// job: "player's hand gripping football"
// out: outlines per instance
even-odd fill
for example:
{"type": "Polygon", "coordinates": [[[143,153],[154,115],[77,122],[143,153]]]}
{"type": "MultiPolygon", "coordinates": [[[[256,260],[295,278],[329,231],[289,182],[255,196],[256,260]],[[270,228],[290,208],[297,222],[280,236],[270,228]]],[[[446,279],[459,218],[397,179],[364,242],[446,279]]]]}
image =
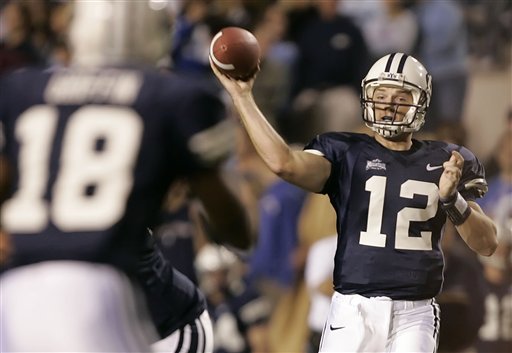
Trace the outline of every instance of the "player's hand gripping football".
{"type": "Polygon", "coordinates": [[[444,170],[440,178],[439,185],[439,195],[441,199],[447,199],[454,194],[457,190],[457,186],[459,182],[462,172],[462,168],[464,164],[464,159],[460,153],[456,151],[453,151],[451,156],[448,161],[443,163],[444,170]]]}
{"type": "Polygon", "coordinates": [[[220,72],[212,61],[211,57],[209,57],[210,65],[214,73],[224,87],[233,98],[238,95],[243,95],[249,93],[251,93],[255,78],[260,69],[258,64],[258,68],[252,77],[246,81],[238,80],[231,78],[224,74],[220,72]]]}

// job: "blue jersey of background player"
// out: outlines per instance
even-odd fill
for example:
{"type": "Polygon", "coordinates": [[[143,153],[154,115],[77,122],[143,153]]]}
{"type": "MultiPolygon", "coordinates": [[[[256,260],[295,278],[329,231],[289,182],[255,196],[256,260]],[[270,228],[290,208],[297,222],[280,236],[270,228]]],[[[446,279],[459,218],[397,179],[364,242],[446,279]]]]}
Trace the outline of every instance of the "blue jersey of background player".
{"type": "MultiPolygon", "coordinates": [[[[1,210],[1,227],[11,235],[13,251],[9,270],[2,274],[2,349],[24,351],[56,350],[69,351],[147,351],[145,333],[136,317],[140,318],[131,286],[123,273],[135,274],[139,249],[143,245],[146,226],[153,222],[171,181],[178,176],[187,176],[192,191],[202,202],[219,239],[239,248],[247,248],[250,242],[245,213],[238,200],[226,186],[218,169],[220,158],[226,151],[230,137],[225,135],[224,107],[216,91],[174,76],[128,68],[128,65],[143,63],[165,44],[157,29],[168,17],[164,10],[151,8],[147,2],[76,2],[71,35],[73,45],[73,68],[52,71],[25,70],[5,76],[0,84],[0,119],[4,143],[1,150],[2,158],[7,161],[10,188],[1,210]],[[30,317],[30,323],[16,324],[25,316],[30,317]],[[142,31],[133,31],[133,23],[138,23],[142,31]],[[38,308],[35,312],[23,302],[38,308]],[[58,338],[50,332],[59,332],[58,338]]],[[[169,33],[168,27],[159,32],[169,33]]]]}
{"type": "Polygon", "coordinates": [[[150,314],[155,325],[160,339],[151,346],[154,352],[178,352],[182,351],[193,352],[213,352],[213,328],[207,309],[206,299],[194,283],[170,264],[164,256],[152,235],[148,232],[144,246],[140,249],[137,277],[141,284],[147,303],[150,314]]]}
{"type": "Polygon", "coordinates": [[[253,78],[247,82],[230,79],[212,65],[213,71],[230,94],[257,151],[270,169],[284,179],[312,192],[327,193],[337,214],[338,243],[334,263],[334,283],[335,289],[320,345],[321,352],[361,352],[376,351],[399,352],[431,352],[436,350],[439,327],[439,308],[434,299],[442,284],[443,259],[439,244],[443,226],[448,217],[468,246],[480,255],[490,256],[497,247],[496,226],[473,200],[485,193],[487,187],[482,166],[470,151],[462,147],[434,141],[418,141],[411,136],[423,126],[432,93],[431,76],[418,60],[404,53],[393,53],[380,58],[371,67],[361,84],[361,99],[363,107],[363,120],[374,132],[373,136],[350,133],[325,133],[316,137],[300,152],[289,147],[266,120],[252,98],[253,78]]]}
{"type": "Polygon", "coordinates": [[[224,107],[216,93],[176,76],[124,69],[78,70],[66,69],[55,72],[27,70],[8,76],[2,83],[2,123],[6,138],[5,153],[7,159],[14,162],[11,198],[4,203],[2,210],[2,224],[11,234],[16,253],[12,265],[17,266],[46,260],[65,259],[110,263],[127,270],[133,270],[134,263],[131,256],[141,244],[141,235],[159,210],[170,181],[180,175],[190,175],[202,178],[212,170],[211,160],[205,159],[204,142],[208,142],[208,134],[223,130],[224,107]],[[39,157],[38,164],[32,160],[35,156],[39,157]],[[38,237],[28,236],[36,232],[38,237]]]}

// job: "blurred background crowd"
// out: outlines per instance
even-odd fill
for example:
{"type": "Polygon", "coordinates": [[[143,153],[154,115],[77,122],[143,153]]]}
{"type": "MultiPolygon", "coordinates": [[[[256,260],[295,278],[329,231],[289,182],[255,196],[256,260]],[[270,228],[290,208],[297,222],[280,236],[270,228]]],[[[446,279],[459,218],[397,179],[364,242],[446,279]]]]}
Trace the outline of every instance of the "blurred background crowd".
{"type": "MultiPolygon", "coordinates": [[[[440,352],[512,352],[512,123],[511,62],[512,0],[152,0],[152,6],[167,8],[172,22],[172,48],[159,67],[212,85],[215,80],[208,63],[209,46],[212,36],[225,26],[237,26],[252,30],[262,49],[261,68],[254,89],[255,99],[272,125],[290,142],[300,148],[316,134],[325,131],[357,131],[369,133],[362,124],[359,98],[360,82],[373,61],[390,52],[405,52],[418,58],[433,76],[433,97],[424,128],[417,138],[446,140],[469,147],[485,163],[489,191],[480,206],[499,223],[500,246],[495,255],[485,260],[466,250],[454,228],[447,231],[443,245],[447,264],[444,289],[438,298],[442,311],[440,352]]],[[[170,191],[154,233],[170,262],[193,280],[206,294],[215,330],[216,352],[313,352],[317,347],[332,289],[333,253],[335,249],[335,215],[326,197],[307,193],[281,180],[268,170],[252,148],[243,132],[234,125],[233,138],[237,142],[226,168],[227,175],[234,167],[241,177],[235,181],[258,226],[258,243],[251,254],[239,255],[212,243],[197,221],[200,207],[188,191],[186,181],[176,183],[170,191]]],[[[71,9],[68,1],[26,0],[1,0],[0,11],[0,75],[28,65],[47,66],[69,65],[70,49],[66,35],[71,9]]]]}

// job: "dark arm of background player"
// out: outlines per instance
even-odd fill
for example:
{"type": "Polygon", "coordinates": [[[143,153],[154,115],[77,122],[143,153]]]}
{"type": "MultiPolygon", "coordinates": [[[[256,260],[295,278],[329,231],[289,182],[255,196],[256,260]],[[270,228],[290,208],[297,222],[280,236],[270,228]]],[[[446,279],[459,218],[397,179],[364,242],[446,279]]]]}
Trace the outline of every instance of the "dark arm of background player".
{"type": "Polygon", "coordinates": [[[208,223],[206,226],[211,229],[210,233],[216,243],[233,246],[241,250],[248,250],[253,244],[253,233],[250,224],[249,217],[241,201],[228,186],[222,176],[220,171],[211,171],[198,174],[188,179],[192,193],[200,199],[206,211],[208,218],[208,223]]]}

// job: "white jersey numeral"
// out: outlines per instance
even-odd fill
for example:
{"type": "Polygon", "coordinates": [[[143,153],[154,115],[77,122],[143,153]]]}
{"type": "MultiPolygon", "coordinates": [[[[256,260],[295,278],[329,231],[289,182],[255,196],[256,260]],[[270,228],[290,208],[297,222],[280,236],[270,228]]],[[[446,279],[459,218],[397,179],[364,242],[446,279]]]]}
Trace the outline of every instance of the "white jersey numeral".
{"type": "Polygon", "coordinates": [[[362,231],[360,234],[360,244],[365,245],[379,247],[385,247],[386,235],[381,233],[381,228],[383,215],[383,211],[385,195],[386,177],[380,176],[373,176],[365,183],[365,190],[370,192],[369,209],[367,225],[367,231],[362,231]]]}
{"type": "Polygon", "coordinates": [[[123,214],[127,198],[133,183],[132,169],[138,153],[143,127],[140,116],[130,108],[105,106],[86,106],[79,109],[70,116],[64,132],[59,163],[59,173],[51,191],[52,204],[50,209],[44,198],[49,178],[49,169],[50,155],[57,126],[58,112],[53,106],[35,106],[22,114],[18,120],[15,129],[16,136],[20,143],[19,162],[19,188],[10,200],[6,201],[2,210],[2,222],[8,231],[22,233],[35,233],[43,230],[51,219],[57,227],[64,231],[94,231],[113,225],[123,214]],[[96,148],[100,142],[102,148],[96,148]],[[88,193],[88,189],[94,190],[88,193]]]}
{"type": "Polygon", "coordinates": [[[39,231],[46,226],[48,218],[48,208],[46,202],[43,198],[48,178],[48,163],[51,144],[57,124],[57,116],[53,108],[46,106],[34,106],[22,113],[17,122],[15,129],[15,135],[20,144],[19,159],[19,187],[13,197],[5,202],[2,208],[2,223],[5,228],[10,231],[20,230],[22,232],[31,233],[39,231]]]}
{"type": "MultiPolygon", "coordinates": [[[[437,199],[438,188],[436,184],[412,180],[408,180],[401,185],[400,193],[400,197],[411,199],[416,195],[423,195],[427,196],[427,204],[425,208],[414,208],[406,207],[398,212],[396,221],[395,240],[395,248],[403,250],[432,250],[432,232],[426,231],[421,233],[421,237],[413,237],[409,236],[410,222],[424,222],[434,217],[437,212],[437,199]]],[[[366,181],[365,190],[370,192],[369,209],[367,225],[366,231],[360,232],[360,244],[369,246],[380,247],[385,247],[387,235],[381,233],[382,222],[383,218],[385,194],[387,178],[383,176],[373,176],[366,181]]]]}
{"type": "Polygon", "coordinates": [[[491,293],[486,297],[485,304],[485,321],[479,331],[479,335],[480,339],[487,341],[508,340],[512,340],[512,294],[507,294],[500,299],[495,294],[491,293]]]}

